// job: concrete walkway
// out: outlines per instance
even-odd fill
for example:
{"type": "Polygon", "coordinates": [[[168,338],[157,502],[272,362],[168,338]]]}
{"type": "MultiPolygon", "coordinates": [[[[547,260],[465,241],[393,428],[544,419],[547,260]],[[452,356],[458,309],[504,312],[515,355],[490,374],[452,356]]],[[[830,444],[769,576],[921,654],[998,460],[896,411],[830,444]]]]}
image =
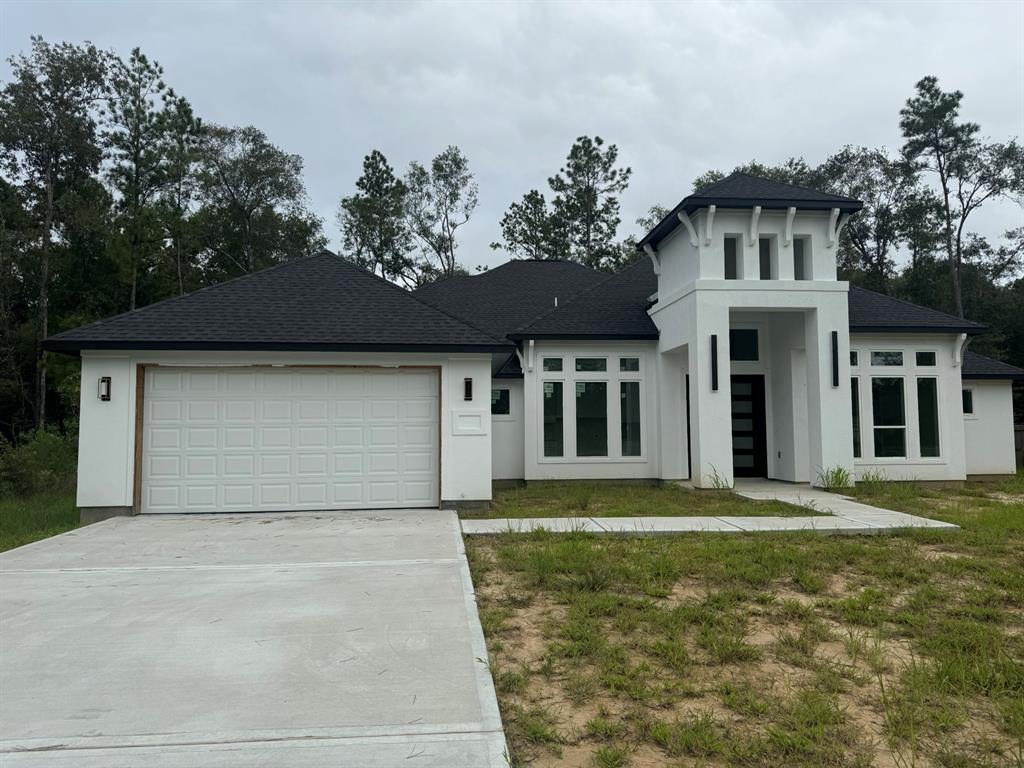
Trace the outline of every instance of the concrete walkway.
{"type": "Polygon", "coordinates": [[[458,522],[453,512],[419,510],[372,513],[294,513],[231,515],[148,516],[113,519],[0,554],[0,766],[126,768],[130,766],[218,768],[383,768],[397,765],[476,768],[506,766],[504,737],[458,522]]]}
{"type": "Polygon", "coordinates": [[[759,516],[627,517],[505,518],[460,521],[465,535],[483,535],[509,532],[527,532],[541,528],[554,532],[583,532],[626,535],[651,535],[702,532],[734,533],[751,532],[815,531],[836,534],[871,534],[891,532],[911,528],[958,529],[957,525],[862,504],[848,497],[813,488],[807,484],[794,484],[762,480],[742,481],[736,483],[735,493],[751,500],[776,500],[814,511],[814,516],[778,517],[759,516]]]}

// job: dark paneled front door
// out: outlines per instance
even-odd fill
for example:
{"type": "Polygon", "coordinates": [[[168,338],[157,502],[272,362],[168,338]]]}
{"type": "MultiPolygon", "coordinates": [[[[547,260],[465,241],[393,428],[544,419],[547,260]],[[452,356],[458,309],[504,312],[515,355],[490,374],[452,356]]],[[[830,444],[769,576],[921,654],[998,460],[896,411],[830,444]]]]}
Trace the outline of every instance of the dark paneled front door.
{"type": "Polygon", "coordinates": [[[733,468],[735,477],[766,477],[767,471],[765,396],[765,384],[763,375],[733,375],[731,380],[733,468]]]}

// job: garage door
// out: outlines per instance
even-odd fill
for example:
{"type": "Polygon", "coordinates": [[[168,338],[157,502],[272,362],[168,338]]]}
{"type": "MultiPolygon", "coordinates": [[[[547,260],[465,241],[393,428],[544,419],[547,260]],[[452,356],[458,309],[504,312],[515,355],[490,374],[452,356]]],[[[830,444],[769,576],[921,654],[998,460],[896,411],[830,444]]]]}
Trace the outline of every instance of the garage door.
{"type": "Polygon", "coordinates": [[[247,368],[185,368],[149,367],[145,375],[141,507],[143,513],[433,507],[439,505],[439,385],[437,369],[247,368]]]}

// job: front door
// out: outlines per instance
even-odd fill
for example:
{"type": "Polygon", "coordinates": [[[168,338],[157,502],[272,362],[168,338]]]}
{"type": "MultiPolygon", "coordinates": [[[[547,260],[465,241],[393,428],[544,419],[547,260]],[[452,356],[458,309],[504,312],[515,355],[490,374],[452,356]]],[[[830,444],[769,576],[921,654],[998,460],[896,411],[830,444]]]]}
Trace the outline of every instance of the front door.
{"type": "Polygon", "coordinates": [[[731,379],[733,468],[735,477],[767,477],[767,468],[765,397],[764,375],[733,375],[731,379]]]}

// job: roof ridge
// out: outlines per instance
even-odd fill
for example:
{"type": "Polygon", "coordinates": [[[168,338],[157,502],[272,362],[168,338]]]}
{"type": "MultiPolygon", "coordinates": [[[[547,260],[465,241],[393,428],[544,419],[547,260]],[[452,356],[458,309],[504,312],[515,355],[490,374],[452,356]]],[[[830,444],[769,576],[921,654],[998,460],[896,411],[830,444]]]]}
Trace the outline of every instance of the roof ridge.
{"type": "Polygon", "coordinates": [[[968,324],[980,328],[988,328],[989,326],[964,318],[960,318],[946,312],[922,305],[917,304],[908,300],[855,285],[850,285],[850,289],[861,291],[892,300],[917,309],[924,309],[944,316],[963,324],[968,324]]]}
{"type": "Polygon", "coordinates": [[[285,267],[293,265],[326,255],[337,258],[335,254],[327,249],[321,249],[320,251],[280,262],[254,272],[245,273],[226,280],[202,287],[190,292],[167,298],[80,326],[64,330],[52,335],[56,337],[70,331],[81,331],[103,325],[125,317],[139,313],[164,304],[193,298],[199,294],[249,278],[285,267]]]}
{"type": "Polygon", "coordinates": [[[509,343],[507,339],[500,339],[479,327],[444,310],[427,302],[416,295],[414,291],[410,291],[358,265],[343,257],[324,250],[354,268],[359,269],[377,280],[431,310],[439,313],[461,324],[482,334],[491,340],[500,343],[509,343]]]}

